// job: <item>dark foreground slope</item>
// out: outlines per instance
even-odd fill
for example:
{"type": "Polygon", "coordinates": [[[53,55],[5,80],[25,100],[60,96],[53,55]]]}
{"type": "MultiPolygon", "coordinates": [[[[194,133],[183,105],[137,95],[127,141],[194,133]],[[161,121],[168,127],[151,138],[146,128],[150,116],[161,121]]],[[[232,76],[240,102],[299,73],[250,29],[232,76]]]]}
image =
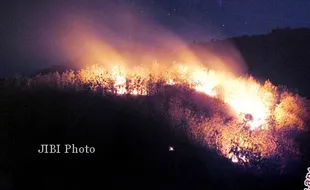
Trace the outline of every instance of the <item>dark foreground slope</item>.
{"type": "MultiPolygon", "coordinates": [[[[213,151],[188,140],[182,127],[176,130],[171,127],[171,122],[167,114],[169,96],[160,93],[155,97],[130,97],[100,96],[87,91],[77,92],[47,88],[28,90],[15,89],[13,85],[4,88],[2,83],[1,88],[1,153],[1,167],[6,169],[1,172],[1,189],[8,189],[12,186],[15,190],[28,188],[35,189],[114,189],[119,188],[150,189],[281,189],[290,187],[290,189],[302,189],[306,168],[287,175],[264,176],[251,174],[243,169],[235,166],[229,161],[219,156],[213,151]],[[37,151],[42,143],[74,144],[78,146],[94,146],[97,151],[93,154],[44,154],[38,154],[37,151]],[[173,146],[175,151],[168,151],[168,146],[173,146]]],[[[202,106],[204,102],[199,102],[202,106]]]]}

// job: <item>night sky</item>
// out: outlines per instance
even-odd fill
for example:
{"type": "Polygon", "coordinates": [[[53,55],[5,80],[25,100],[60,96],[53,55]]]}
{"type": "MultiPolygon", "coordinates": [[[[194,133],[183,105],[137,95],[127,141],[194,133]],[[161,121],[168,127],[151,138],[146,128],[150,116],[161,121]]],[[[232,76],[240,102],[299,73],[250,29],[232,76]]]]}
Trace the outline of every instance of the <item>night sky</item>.
{"type": "MultiPolygon", "coordinates": [[[[310,27],[310,0],[304,0],[177,0],[70,0],[50,0],[32,0],[24,1],[13,0],[9,1],[1,1],[0,58],[0,77],[20,73],[25,73],[50,65],[64,63],[72,60],[64,52],[63,46],[65,36],[74,36],[73,32],[79,31],[81,25],[91,28],[92,34],[97,36],[93,39],[107,39],[109,43],[119,47],[137,43],[152,47],[153,40],[163,35],[163,31],[169,36],[173,36],[185,42],[200,41],[207,41],[214,38],[222,38],[235,36],[259,34],[266,33],[275,28],[292,27],[290,28],[310,27]]],[[[155,46],[160,48],[160,44],[155,46]]]]}

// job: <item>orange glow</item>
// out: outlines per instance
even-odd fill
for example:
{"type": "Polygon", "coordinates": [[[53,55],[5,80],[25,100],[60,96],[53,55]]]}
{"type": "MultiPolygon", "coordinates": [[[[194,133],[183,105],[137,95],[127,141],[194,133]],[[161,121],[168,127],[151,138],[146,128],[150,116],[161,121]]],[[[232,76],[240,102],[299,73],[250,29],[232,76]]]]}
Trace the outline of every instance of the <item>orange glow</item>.
{"type": "MultiPolygon", "coordinates": [[[[102,91],[119,95],[145,96],[153,93],[154,83],[178,87],[182,86],[221,101],[229,109],[230,119],[214,115],[206,121],[188,126],[192,133],[199,133],[196,128],[203,128],[202,132],[205,137],[205,143],[216,148],[221,154],[237,163],[250,162],[250,158],[244,150],[258,152],[263,156],[269,156],[277,153],[279,145],[277,138],[274,134],[273,130],[296,129],[300,130],[305,128],[305,119],[308,115],[306,109],[305,100],[288,92],[277,92],[277,87],[267,80],[263,85],[251,77],[240,77],[247,68],[238,53],[227,44],[224,52],[222,48],[209,50],[210,49],[193,50],[188,47],[172,34],[161,29],[159,35],[153,41],[155,46],[159,44],[161,48],[153,52],[149,52],[150,47],[145,47],[140,44],[135,44],[134,51],[123,51],[109,45],[107,40],[102,36],[98,36],[93,28],[81,22],[70,34],[62,36],[64,52],[71,60],[77,60],[78,64],[82,67],[76,75],[68,72],[63,74],[62,84],[67,84],[71,81],[79,81],[84,85],[88,85],[93,91],[102,91]],[[230,151],[237,147],[241,149],[234,152],[230,151]]],[[[194,117],[192,114],[185,117],[194,117]]]]}
{"type": "MultiPolygon", "coordinates": [[[[185,64],[172,67],[172,70],[167,70],[166,75],[158,77],[165,79],[165,83],[169,85],[174,85],[178,83],[186,83],[199,92],[201,92],[213,97],[221,97],[223,101],[233,108],[237,116],[244,119],[246,114],[250,115],[253,118],[247,122],[251,130],[261,127],[269,122],[267,121],[271,114],[271,110],[275,97],[272,93],[265,89],[258,82],[251,78],[236,78],[231,74],[218,72],[197,67],[198,68],[191,68],[192,73],[188,71],[189,65],[183,65],[185,64]],[[221,88],[221,91],[217,90],[221,88]]],[[[139,86],[144,89],[142,94],[141,89],[133,88],[131,92],[128,92],[126,88],[126,80],[130,79],[131,81],[135,81],[135,78],[130,78],[130,76],[137,76],[146,77],[145,73],[134,73],[126,74],[125,69],[120,66],[114,66],[111,71],[111,78],[114,82],[114,86],[117,90],[117,94],[123,94],[144,95],[147,88],[145,83],[139,86]]],[[[80,74],[83,80],[88,81],[97,78],[101,81],[104,81],[104,78],[107,78],[109,71],[97,65],[81,70],[80,74]]]]}

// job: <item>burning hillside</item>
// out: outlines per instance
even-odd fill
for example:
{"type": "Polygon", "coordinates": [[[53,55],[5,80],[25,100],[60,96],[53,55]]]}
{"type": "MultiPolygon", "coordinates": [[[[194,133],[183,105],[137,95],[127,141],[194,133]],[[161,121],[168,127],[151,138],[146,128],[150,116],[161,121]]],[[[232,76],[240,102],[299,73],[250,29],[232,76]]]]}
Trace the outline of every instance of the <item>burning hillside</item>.
{"type": "MultiPolygon", "coordinates": [[[[149,67],[142,66],[131,69],[119,66],[109,68],[98,65],[93,65],[76,73],[69,71],[60,75],[59,74],[38,76],[32,79],[29,84],[30,86],[36,82],[40,82],[44,81],[50,84],[55,83],[61,87],[66,87],[70,86],[78,89],[81,85],[87,86],[93,91],[105,94],[141,96],[150,96],[161,90],[159,88],[170,86],[178,88],[183,88],[203,95],[223,104],[217,104],[211,109],[225,109],[227,113],[223,115],[215,110],[212,115],[206,116],[205,114],[196,112],[185,107],[181,98],[171,102],[170,117],[176,121],[184,119],[187,120],[187,126],[190,136],[197,140],[202,138],[204,143],[213,148],[217,148],[218,152],[235,163],[244,164],[258,162],[263,158],[276,157],[284,157],[284,155],[298,155],[298,150],[294,143],[294,139],[289,136],[287,132],[298,130],[299,131],[306,130],[307,109],[306,100],[285,90],[275,86],[267,80],[263,85],[251,77],[237,77],[230,73],[226,72],[219,72],[200,67],[196,67],[183,64],[174,64],[170,67],[163,67],[156,63],[149,67]]],[[[198,103],[203,104],[204,100],[198,103]]],[[[192,101],[188,99],[184,101],[192,101]]]]}

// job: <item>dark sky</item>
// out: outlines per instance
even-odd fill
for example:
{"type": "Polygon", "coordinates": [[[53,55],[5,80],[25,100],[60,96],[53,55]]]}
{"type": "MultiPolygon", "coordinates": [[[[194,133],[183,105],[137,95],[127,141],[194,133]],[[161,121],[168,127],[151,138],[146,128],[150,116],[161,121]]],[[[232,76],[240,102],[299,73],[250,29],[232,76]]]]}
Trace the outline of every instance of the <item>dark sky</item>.
{"type": "MultiPolygon", "coordinates": [[[[269,32],[272,28],[283,27],[310,27],[310,0],[304,0],[26,0],[11,0],[9,1],[1,1],[0,54],[0,76],[33,71],[34,69],[44,67],[48,65],[63,63],[75,60],[68,53],[73,46],[83,46],[83,42],[73,43],[79,39],[82,31],[87,31],[87,36],[91,32],[91,39],[95,41],[104,39],[114,46],[120,47],[135,44],[142,44],[149,47],[161,47],[153,42],[164,36],[163,40],[174,36],[184,42],[199,41],[205,41],[215,38],[221,38],[234,36],[260,34],[269,32]],[[64,47],[64,43],[68,43],[67,38],[70,42],[71,47],[64,47]]],[[[89,40],[89,36],[85,37],[83,33],[84,38],[89,40]]]]}

